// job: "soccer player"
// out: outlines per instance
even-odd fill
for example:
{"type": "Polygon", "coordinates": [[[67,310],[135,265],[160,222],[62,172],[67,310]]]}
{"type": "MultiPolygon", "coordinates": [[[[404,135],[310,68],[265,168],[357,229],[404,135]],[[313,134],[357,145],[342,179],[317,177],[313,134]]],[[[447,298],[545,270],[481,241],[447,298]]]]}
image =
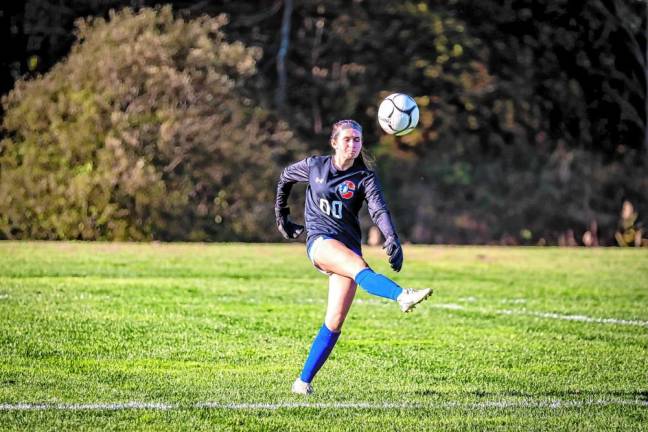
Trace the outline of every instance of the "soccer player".
{"type": "Polygon", "coordinates": [[[311,382],[328,357],[340,335],[341,328],[350,308],[358,285],[371,294],[397,301],[403,312],[408,312],[432,293],[431,289],[414,290],[404,289],[385,276],[374,272],[362,258],[361,247],[361,234],[358,217],[363,201],[367,201],[369,214],[386,239],[383,247],[387,252],[392,269],[397,272],[401,270],[403,259],[402,249],[383,196],[376,174],[368,168],[361,154],[362,146],[362,127],[354,120],[340,120],[333,125],[330,141],[335,153],[331,156],[313,156],[286,167],[281,174],[277,187],[275,210],[278,229],[286,239],[295,239],[304,231],[304,227],[292,222],[288,217],[287,200],[293,185],[298,182],[307,183],[305,211],[305,222],[307,233],[307,254],[315,267],[329,276],[329,294],[325,320],[314,341],[301,373],[292,386],[292,392],[300,394],[309,394],[313,392],[311,382]]]}

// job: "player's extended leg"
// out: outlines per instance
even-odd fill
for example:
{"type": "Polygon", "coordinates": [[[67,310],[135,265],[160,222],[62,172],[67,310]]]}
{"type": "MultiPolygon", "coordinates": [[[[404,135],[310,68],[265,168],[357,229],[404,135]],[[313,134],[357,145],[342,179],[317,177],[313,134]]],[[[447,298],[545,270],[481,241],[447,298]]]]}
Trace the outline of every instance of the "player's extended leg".
{"type": "Polygon", "coordinates": [[[398,302],[403,312],[410,312],[419,303],[431,295],[432,290],[428,288],[420,290],[404,289],[384,275],[373,272],[364,260],[341,242],[333,239],[328,239],[320,242],[312,256],[315,264],[322,270],[354,279],[356,283],[370,294],[394,300],[398,302]]]}
{"type": "Polygon", "coordinates": [[[403,289],[390,279],[385,276],[372,271],[364,260],[341,242],[334,239],[328,239],[321,242],[313,255],[314,262],[320,268],[325,271],[352,279],[362,288],[371,294],[378,296],[396,300],[403,291],[403,289]]]}
{"type": "Polygon", "coordinates": [[[296,393],[305,394],[310,394],[313,390],[310,384],[317,373],[329,356],[339,337],[342,326],[352,304],[356,289],[356,284],[353,279],[342,276],[333,273],[329,278],[329,290],[328,303],[324,325],[322,326],[311,347],[310,352],[300,376],[293,385],[292,391],[296,393]]]}

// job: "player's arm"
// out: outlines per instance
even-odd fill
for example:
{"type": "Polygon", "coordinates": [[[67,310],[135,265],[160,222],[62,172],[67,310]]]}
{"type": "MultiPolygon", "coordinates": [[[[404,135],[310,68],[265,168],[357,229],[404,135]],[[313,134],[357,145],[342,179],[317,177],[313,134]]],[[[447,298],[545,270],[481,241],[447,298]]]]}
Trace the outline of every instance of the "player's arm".
{"type": "Polygon", "coordinates": [[[290,211],[287,204],[290,193],[294,184],[298,182],[308,182],[309,176],[309,159],[304,159],[285,168],[280,176],[276,189],[275,212],[277,226],[279,230],[286,239],[291,239],[296,238],[303,232],[304,228],[302,225],[296,224],[290,221],[288,217],[290,211]]]}
{"type": "Polygon", "coordinates": [[[403,258],[402,248],[394,225],[389,211],[387,207],[379,181],[374,172],[371,172],[364,180],[365,194],[365,199],[368,205],[368,210],[371,218],[381,231],[386,240],[383,246],[389,256],[389,261],[393,269],[398,272],[402,268],[403,258]]]}

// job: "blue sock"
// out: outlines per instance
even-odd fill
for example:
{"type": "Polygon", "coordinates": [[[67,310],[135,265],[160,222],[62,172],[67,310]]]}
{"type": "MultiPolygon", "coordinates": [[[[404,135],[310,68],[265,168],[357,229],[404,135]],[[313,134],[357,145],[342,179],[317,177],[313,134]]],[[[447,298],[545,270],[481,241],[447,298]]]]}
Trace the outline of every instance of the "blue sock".
{"type": "Polygon", "coordinates": [[[303,382],[310,383],[319,370],[327,359],[334,346],[339,338],[340,332],[333,332],[327,328],[325,324],[324,324],[318,333],[312,345],[307,359],[300,377],[303,382]]]}
{"type": "Polygon", "coordinates": [[[365,268],[355,276],[355,280],[358,285],[369,293],[378,296],[396,300],[403,290],[401,287],[391,280],[383,275],[375,273],[370,268],[365,268]]]}

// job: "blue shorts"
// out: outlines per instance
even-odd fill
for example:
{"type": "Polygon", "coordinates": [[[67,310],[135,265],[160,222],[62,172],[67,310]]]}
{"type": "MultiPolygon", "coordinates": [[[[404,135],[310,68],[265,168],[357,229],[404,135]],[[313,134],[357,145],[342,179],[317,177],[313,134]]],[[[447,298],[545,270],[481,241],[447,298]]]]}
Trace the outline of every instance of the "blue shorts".
{"type": "MultiPolygon", "coordinates": [[[[330,276],[332,273],[324,271],[317,266],[314,261],[314,256],[320,244],[324,241],[330,239],[334,239],[333,237],[325,235],[321,235],[311,238],[307,243],[307,254],[311,262],[316,269],[322,273],[330,276]]],[[[362,258],[362,251],[355,248],[345,244],[349,249],[362,258]]]]}

